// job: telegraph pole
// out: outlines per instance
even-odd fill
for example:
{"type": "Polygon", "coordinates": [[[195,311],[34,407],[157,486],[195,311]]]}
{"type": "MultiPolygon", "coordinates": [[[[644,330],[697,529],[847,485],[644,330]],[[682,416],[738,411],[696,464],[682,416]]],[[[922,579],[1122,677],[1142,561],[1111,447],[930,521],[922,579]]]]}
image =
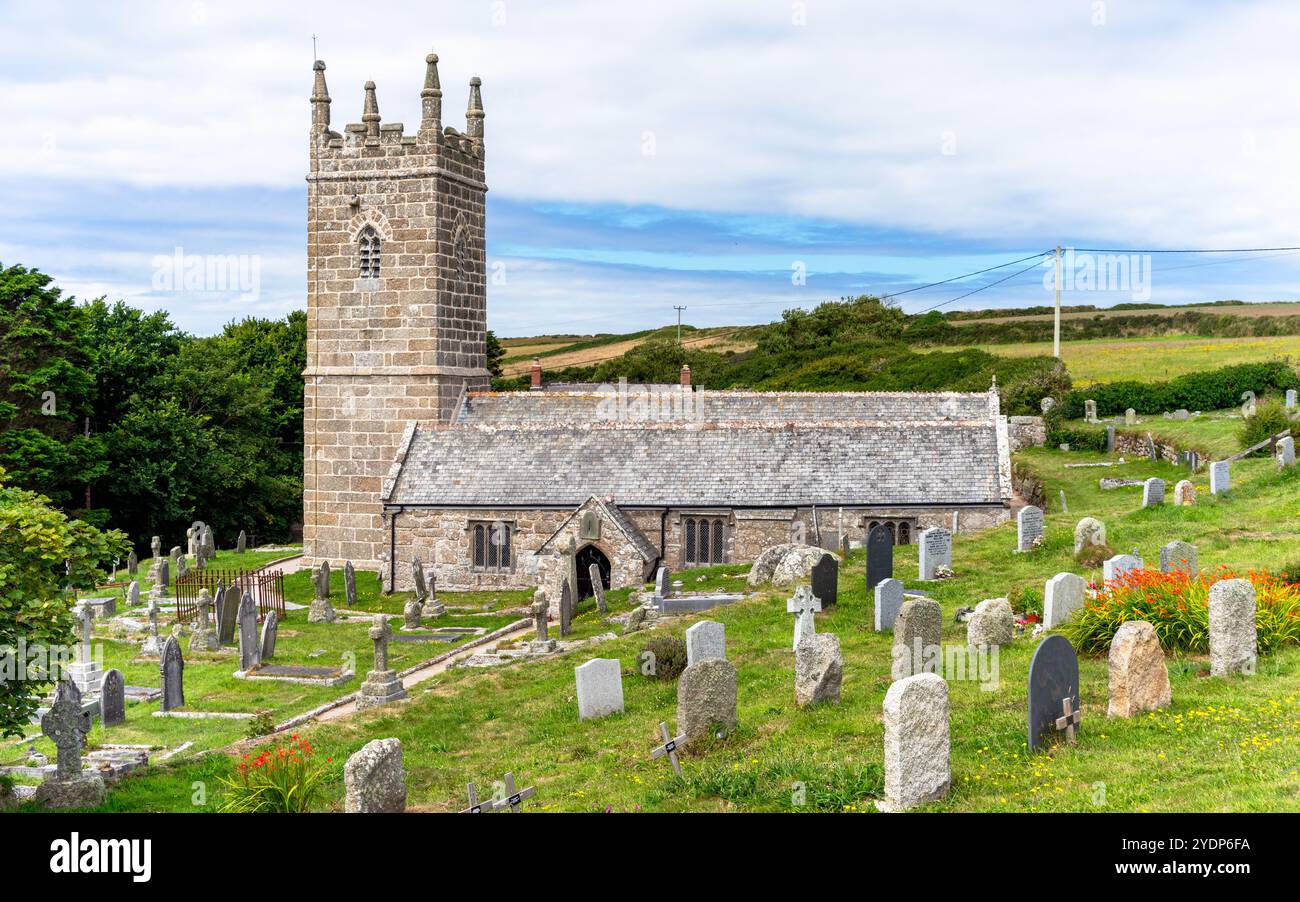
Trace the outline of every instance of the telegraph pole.
{"type": "Polygon", "coordinates": [[[1061,355],[1060,348],[1061,320],[1061,286],[1062,282],[1061,261],[1061,249],[1059,245],[1055,248],[1055,301],[1054,324],[1053,355],[1058,361],[1061,355]]]}
{"type": "Polygon", "coordinates": [[[687,308],[683,306],[674,305],[674,308],[677,312],[678,317],[677,330],[677,342],[680,348],[681,344],[681,323],[682,311],[687,308]]]}

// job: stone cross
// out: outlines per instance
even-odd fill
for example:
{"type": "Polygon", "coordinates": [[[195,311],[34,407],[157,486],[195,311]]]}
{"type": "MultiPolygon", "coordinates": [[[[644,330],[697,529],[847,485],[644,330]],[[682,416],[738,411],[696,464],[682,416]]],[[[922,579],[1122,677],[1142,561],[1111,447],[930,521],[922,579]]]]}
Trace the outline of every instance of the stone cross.
{"type": "Polygon", "coordinates": [[[150,656],[161,655],[161,644],[158,620],[160,611],[156,595],[151,597],[148,609],[148,615],[149,623],[147,637],[141,648],[141,654],[150,656]]]}
{"type": "Polygon", "coordinates": [[[787,611],[796,615],[793,643],[792,647],[797,648],[800,640],[806,636],[815,634],[815,622],[814,613],[822,610],[821,602],[814,596],[808,588],[800,586],[796,591],[795,596],[787,601],[787,611]]]}
{"type": "Polygon", "coordinates": [[[521,810],[520,805],[522,801],[535,796],[535,789],[530,787],[517,792],[513,772],[506,772],[504,779],[506,796],[504,800],[495,803],[498,808],[509,806],[512,812],[517,813],[521,810]]]}
{"type": "Polygon", "coordinates": [[[677,753],[678,746],[685,742],[687,737],[683,734],[672,738],[665,722],[660,722],[659,731],[664,742],[652,750],[651,754],[652,760],[666,755],[669,759],[676,774],[681,777],[682,772],[677,753]]]}
{"type": "Polygon", "coordinates": [[[76,615],[79,628],[79,640],[76,652],[76,662],[83,664],[90,663],[91,655],[92,632],[94,615],[90,606],[84,604],[78,607],[76,615]]]}
{"type": "Polygon", "coordinates": [[[1077,743],[1075,728],[1081,721],[1081,711],[1073,710],[1073,698],[1067,697],[1062,700],[1062,716],[1057,718],[1055,722],[1056,729],[1065,731],[1068,743],[1077,743]]]}
{"type": "Polygon", "coordinates": [[[392,633],[386,615],[378,614],[374,616],[373,625],[369,631],[369,636],[374,643],[374,670],[381,672],[388,670],[388,640],[392,633]]]}
{"type": "Polygon", "coordinates": [[[82,694],[75,684],[68,680],[60,680],[57,686],[53,705],[41,719],[42,732],[54,742],[57,748],[57,780],[71,780],[80,778],[82,773],[81,754],[86,735],[92,727],[92,715],[82,710],[82,694]]]}
{"type": "Polygon", "coordinates": [[[531,610],[534,619],[535,637],[536,641],[544,641],[548,639],[548,626],[549,604],[546,599],[544,590],[538,589],[534,595],[534,600],[531,610]]]}

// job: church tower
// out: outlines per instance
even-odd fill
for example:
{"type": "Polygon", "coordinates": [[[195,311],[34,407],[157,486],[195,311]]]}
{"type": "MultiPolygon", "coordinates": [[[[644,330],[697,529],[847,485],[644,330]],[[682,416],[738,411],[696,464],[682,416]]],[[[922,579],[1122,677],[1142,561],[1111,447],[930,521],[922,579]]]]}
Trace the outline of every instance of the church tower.
{"type": "Polygon", "coordinates": [[[304,408],[304,544],[308,560],[352,561],[360,568],[377,568],[388,553],[381,513],[381,484],[394,460],[407,421],[445,424],[462,392],[488,389],[485,350],[486,324],[484,118],[478,77],[470,81],[465,133],[442,125],[442,96],[435,53],[426,57],[419,130],[406,136],[400,123],[381,123],[375,83],[365,83],[361,123],[346,125],[342,135],[330,129],[330,104],[323,61],[314,62],[307,220],[307,361],[304,408]]]}

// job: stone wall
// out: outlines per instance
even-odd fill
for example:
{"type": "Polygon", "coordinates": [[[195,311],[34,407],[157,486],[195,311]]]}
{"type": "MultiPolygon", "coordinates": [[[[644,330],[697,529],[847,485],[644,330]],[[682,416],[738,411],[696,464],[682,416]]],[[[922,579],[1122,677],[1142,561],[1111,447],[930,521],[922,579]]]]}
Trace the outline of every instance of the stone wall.
{"type": "MultiPolygon", "coordinates": [[[[1116,429],[1114,447],[1114,453],[1129,458],[1135,457],[1149,459],[1149,446],[1146,432],[1129,432],[1116,429]]],[[[1164,461],[1175,464],[1181,464],[1181,449],[1176,445],[1153,434],[1153,438],[1159,457],[1164,461]]]]}
{"type": "Polygon", "coordinates": [[[1013,453],[1027,447],[1040,447],[1045,445],[1047,440],[1047,432],[1045,422],[1041,416],[1010,416],[1008,420],[1008,427],[1010,451],[1013,453]]]}
{"type": "Polygon", "coordinates": [[[407,421],[445,422],[462,392],[488,388],[485,352],[486,297],[483,139],[476,85],[472,89],[467,135],[443,127],[435,58],[427,61],[419,133],[405,136],[401,123],[380,124],[376,91],[368,82],[363,123],[348,125],[342,134],[330,129],[330,104],[322,63],[317,64],[313,95],[307,206],[307,362],[304,404],[304,552],[308,562],[352,560],[359,567],[377,568],[387,544],[379,494],[407,421]],[[359,239],[369,229],[379,236],[379,277],[361,277],[359,239]]]}

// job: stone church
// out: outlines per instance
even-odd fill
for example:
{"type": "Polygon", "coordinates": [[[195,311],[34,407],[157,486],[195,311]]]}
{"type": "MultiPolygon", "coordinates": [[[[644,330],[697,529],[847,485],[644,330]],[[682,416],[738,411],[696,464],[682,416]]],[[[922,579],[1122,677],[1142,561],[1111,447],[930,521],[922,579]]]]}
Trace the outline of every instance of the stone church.
{"type": "Polygon", "coordinates": [[[490,589],[551,584],[566,548],[577,553],[580,589],[588,594],[590,563],[608,588],[642,584],[661,562],[673,569],[751,560],[768,545],[795,540],[837,548],[844,538],[859,544],[870,527],[883,522],[904,545],[929,526],[984,528],[1008,519],[1012,494],[1008,426],[995,390],[976,393],[765,393],[698,390],[684,367],[679,385],[546,385],[535,362],[531,392],[492,392],[486,367],[485,138],[479,79],[471,79],[464,132],[444,124],[436,54],[426,59],[419,128],[409,136],[400,123],[381,123],[375,84],[365,83],[361,122],[332,131],[324,62],[314,63],[307,220],[308,359],[305,380],[304,538],[306,558],[379,571],[387,588],[409,589],[413,558],[435,571],[440,588],[490,589]]]}

